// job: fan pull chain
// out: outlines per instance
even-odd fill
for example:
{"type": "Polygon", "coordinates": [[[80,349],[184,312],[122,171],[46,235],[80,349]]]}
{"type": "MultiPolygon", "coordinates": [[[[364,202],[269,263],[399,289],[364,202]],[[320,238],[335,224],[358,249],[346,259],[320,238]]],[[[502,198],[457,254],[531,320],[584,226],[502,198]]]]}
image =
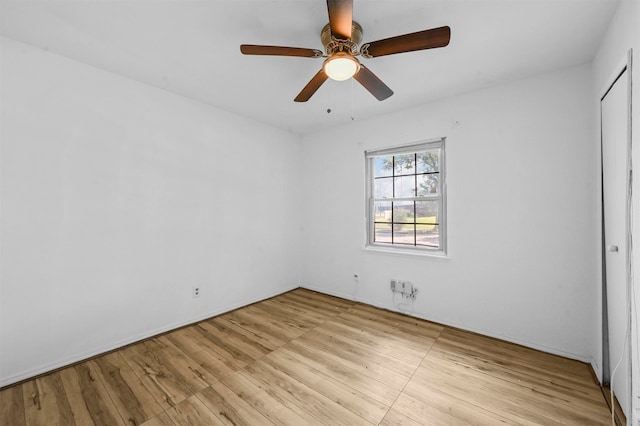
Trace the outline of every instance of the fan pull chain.
{"type": "Polygon", "coordinates": [[[329,82],[326,93],[327,93],[327,107],[326,111],[328,115],[329,114],[332,112],[331,105],[332,101],[331,103],[332,95],[331,97],[332,91],[332,86],[333,86],[330,81],[329,82]]]}
{"type": "Polygon", "coordinates": [[[354,80],[355,79],[351,78],[351,115],[350,117],[353,122],[355,120],[354,105],[354,80]]]}

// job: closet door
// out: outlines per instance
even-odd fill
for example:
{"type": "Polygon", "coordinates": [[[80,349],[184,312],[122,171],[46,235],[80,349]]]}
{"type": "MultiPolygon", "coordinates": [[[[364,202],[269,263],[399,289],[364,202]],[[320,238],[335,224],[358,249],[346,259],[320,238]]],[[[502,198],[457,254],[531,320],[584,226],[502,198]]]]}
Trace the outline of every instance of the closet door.
{"type": "Polygon", "coordinates": [[[602,158],[603,188],[604,238],[605,286],[608,340],[609,360],[608,374],[611,379],[611,386],[627,418],[631,418],[631,401],[630,394],[631,380],[630,357],[630,342],[625,340],[630,320],[628,282],[627,236],[628,228],[627,188],[628,180],[628,126],[629,90],[628,71],[624,70],[601,101],[602,158]]]}

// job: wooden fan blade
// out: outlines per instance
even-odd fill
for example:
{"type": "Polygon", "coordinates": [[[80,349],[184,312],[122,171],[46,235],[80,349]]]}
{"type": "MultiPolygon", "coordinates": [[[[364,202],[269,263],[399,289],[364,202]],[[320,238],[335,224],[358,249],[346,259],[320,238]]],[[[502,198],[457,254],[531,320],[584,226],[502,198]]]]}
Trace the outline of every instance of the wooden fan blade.
{"type": "Polygon", "coordinates": [[[282,56],[305,57],[320,57],[323,55],[322,51],[315,49],[288,47],[243,44],[239,47],[242,53],[248,55],[265,55],[282,56]]]}
{"type": "Polygon", "coordinates": [[[307,102],[310,98],[318,89],[328,78],[326,74],[322,68],[309,82],[302,90],[293,101],[298,102],[307,102]]]}
{"type": "Polygon", "coordinates": [[[367,68],[361,65],[360,69],[353,77],[375,97],[380,101],[384,100],[393,95],[393,91],[372,72],[367,68]]]}
{"type": "Polygon", "coordinates": [[[450,40],[450,27],[446,26],[417,32],[398,36],[363,44],[361,50],[365,56],[376,57],[399,53],[422,50],[447,46],[450,40]]]}
{"type": "Polygon", "coordinates": [[[344,39],[350,39],[352,34],[352,20],[353,0],[327,0],[327,6],[331,31],[332,35],[337,38],[344,39]]]}

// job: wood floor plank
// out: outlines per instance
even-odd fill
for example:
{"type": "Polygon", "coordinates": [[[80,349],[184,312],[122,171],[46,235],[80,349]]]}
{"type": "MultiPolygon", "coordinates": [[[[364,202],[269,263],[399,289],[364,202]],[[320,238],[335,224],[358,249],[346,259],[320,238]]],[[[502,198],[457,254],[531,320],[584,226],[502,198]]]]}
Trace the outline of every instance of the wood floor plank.
{"type": "Polygon", "coordinates": [[[199,392],[196,396],[215,414],[228,425],[272,425],[273,423],[264,416],[256,409],[247,403],[243,398],[232,391],[225,385],[220,382],[199,392]]]}
{"type": "Polygon", "coordinates": [[[280,298],[276,298],[274,299],[269,299],[259,303],[260,304],[282,312],[282,314],[295,318],[296,321],[307,326],[312,327],[316,326],[327,320],[327,316],[323,315],[317,314],[312,311],[301,308],[285,301],[280,298]]]}
{"type": "Polygon", "coordinates": [[[175,426],[176,424],[174,423],[166,412],[163,412],[158,415],[148,420],[144,423],[139,426],[175,426]]]}
{"type": "Polygon", "coordinates": [[[411,356],[404,352],[398,352],[388,353],[382,346],[364,344],[355,339],[338,332],[333,331],[324,327],[318,327],[312,332],[307,333],[303,338],[315,339],[319,341],[326,342],[338,350],[347,352],[359,358],[375,363],[399,374],[410,377],[423,359],[424,354],[419,357],[411,356]]]}
{"type": "Polygon", "coordinates": [[[88,411],[91,405],[86,403],[85,396],[89,396],[92,400],[93,396],[84,393],[88,391],[82,388],[80,380],[78,376],[78,370],[74,367],[69,367],[61,370],[59,373],[65,389],[68,401],[74,416],[75,422],[78,425],[91,425],[95,424],[92,414],[88,411]]]}
{"type": "Polygon", "coordinates": [[[270,335],[269,335],[252,330],[241,326],[236,322],[232,321],[224,316],[220,316],[212,320],[243,336],[247,339],[265,348],[269,351],[274,350],[287,343],[270,335]]]}
{"type": "Polygon", "coordinates": [[[333,319],[322,324],[315,328],[318,330],[330,332],[336,336],[340,336],[351,341],[362,345],[370,349],[374,349],[380,353],[397,359],[404,360],[412,364],[416,363],[419,364],[426,354],[426,349],[418,350],[409,345],[404,345],[404,340],[388,335],[379,335],[361,327],[356,327],[343,321],[337,321],[333,319]]]}
{"type": "Polygon", "coordinates": [[[355,303],[345,303],[339,302],[334,298],[327,296],[321,296],[314,292],[296,290],[296,291],[285,294],[284,297],[289,300],[302,304],[308,308],[315,310],[328,316],[334,316],[350,308],[355,303]]]}
{"type": "Polygon", "coordinates": [[[336,380],[352,387],[359,391],[388,406],[390,406],[397,397],[401,389],[392,387],[378,380],[342,364],[334,362],[330,359],[325,358],[322,354],[317,351],[307,349],[304,346],[292,347],[287,346],[280,349],[289,356],[322,372],[336,380]]]}
{"type": "Polygon", "coordinates": [[[472,355],[467,355],[460,351],[453,351],[439,343],[429,352],[429,358],[437,358],[460,365],[521,386],[525,386],[535,393],[540,393],[564,400],[568,403],[581,404],[585,405],[585,409],[597,411],[607,407],[602,398],[602,393],[596,390],[590,392],[585,388],[577,386],[547,374],[537,374],[526,367],[513,367],[506,363],[499,363],[480,358],[472,355]]]}
{"type": "Polygon", "coordinates": [[[91,418],[91,423],[84,424],[94,424],[100,426],[105,425],[118,425],[125,424],[102,382],[98,379],[98,375],[91,363],[85,362],[71,367],[75,372],[76,383],[73,384],[81,390],[84,405],[91,418]]]}
{"type": "Polygon", "coordinates": [[[350,308],[359,303],[353,301],[307,289],[303,288],[298,288],[288,294],[290,294],[303,297],[305,300],[318,302],[323,305],[326,305],[334,307],[338,309],[345,310],[350,308]]]}
{"type": "Polygon", "coordinates": [[[294,406],[284,406],[279,399],[273,396],[273,392],[270,392],[268,388],[264,388],[260,385],[253,382],[248,374],[243,371],[239,371],[233,375],[224,378],[222,382],[230,389],[263,415],[277,425],[289,425],[294,426],[313,425],[315,421],[310,421],[301,410],[294,406]]]}
{"type": "MultiPolygon", "coordinates": [[[[183,328],[171,333],[172,335],[178,333],[183,333],[185,338],[191,339],[195,340],[200,347],[222,362],[226,366],[229,371],[236,371],[244,366],[253,359],[244,353],[238,354],[234,346],[229,343],[219,332],[215,331],[211,332],[202,326],[202,323],[198,323],[191,326],[183,328]]],[[[216,371],[223,373],[226,369],[220,365],[216,371]]]]}
{"type": "Polygon", "coordinates": [[[463,400],[449,396],[443,397],[442,393],[436,392],[429,388],[422,387],[419,399],[407,393],[403,392],[395,402],[392,408],[403,413],[414,420],[424,423],[426,425],[470,425],[479,426],[483,425],[490,426],[510,423],[507,419],[477,406],[470,404],[463,400]]]}
{"type": "Polygon", "coordinates": [[[384,310],[378,317],[374,311],[364,310],[357,306],[339,315],[340,319],[344,318],[351,321],[371,329],[382,331],[388,334],[393,335],[400,336],[405,339],[418,343],[426,341],[430,343],[435,339],[439,337],[442,329],[434,326],[428,322],[416,319],[414,323],[408,323],[402,318],[390,318],[383,316],[384,310]]]}
{"type": "Polygon", "coordinates": [[[244,368],[251,380],[258,381],[264,386],[269,388],[277,399],[287,406],[297,405],[301,410],[321,423],[332,425],[372,425],[368,421],[345,408],[319,392],[283,372],[262,361],[258,361],[244,368]]]}
{"type": "Polygon", "coordinates": [[[202,388],[206,385],[210,385],[218,381],[219,377],[211,373],[202,367],[201,364],[189,356],[186,351],[178,345],[175,345],[165,334],[156,338],[157,342],[162,345],[162,352],[165,357],[171,360],[175,368],[179,371],[190,373],[186,376],[191,378],[194,390],[198,390],[202,388]]]}
{"type": "Polygon", "coordinates": [[[165,412],[177,426],[186,426],[205,425],[210,426],[225,425],[225,423],[214,414],[198,397],[194,395],[176,404],[165,412]]]}
{"type": "Polygon", "coordinates": [[[598,387],[594,385],[591,375],[586,364],[543,353],[506,342],[475,335],[471,333],[457,331],[456,335],[468,338],[452,344],[446,333],[438,341],[429,355],[470,367],[482,372],[521,384],[527,384],[546,393],[554,393],[556,397],[564,397],[577,401],[586,399],[595,405],[603,404],[602,395],[598,387]]]}
{"type": "MultiPolygon", "coordinates": [[[[122,356],[163,409],[169,408],[192,395],[198,391],[208,386],[199,373],[190,368],[190,364],[183,359],[184,355],[163,343],[160,339],[155,338],[124,348],[121,352],[122,356]]],[[[194,361],[192,365],[197,365],[194,361]]]]}
{"type": "Polygon", "coordinates": [[[381,426],[424,426],[426,423],[419,422],[412,419],[406,416],[400,412],[394,409],[391,409],[384,418],[379,424],[381,426]]]}
{"type": "Polygon", "coordinates": [[[103,385],[99,380],[95,371],[89,363],[82,363],[38,378],[22,385],[25,404],[25,424],[30,425],[123,425],[123,421],[103,385]]]}
{"type": "Polygon", "coordinates": [[[58,372],[38,378],[27,383],[23,386],[23,390],[26,424],[31,425],[72,425],[76,424],[71,408],[67,399],[63,384],[58,372]]]}
{"type": "Polygon", "coordinates": [[[518,345],[473,333],[455,329],[446,329],[440,337],[440,342],[449,344],[463,350],[471,346],[476,353],[496,362],[509,363],[519,368],[530,367],[538,374],[552,375],[560,379],[572,380],[578,378],[578,382],[583,383],[583,379],[589,375],[586,364],[558,356],[537,351],[518,345]]]}
{"type": "Polygon", "coordinates": [[[156,402],[151,394],[144,385],[140,379],[122,357],[116,352],[99,357],[89,362],[93,365],[93,369],[104,385],[122,418],[128,424],[139,425],[163,411],[162,407],[156,402]]]}
{"type": "Polygon", "coordinates": [[[256,332],[272,336],[280,341],[284,344],[302,334],[301,331],[292,329],[276,319],[264,316],[253,305],[242,310],[235,311],[225,315],[226,318],[236,323],[240,326],[256,332]]]}
{"type": "Polygon", "coordinates": [[[199,338],[193,331],[193,327],[187,327],[165,335],[166,339],[170,341],[175,346],[180,348],[189,358],[193,360],[215,381],[239,369],[232,361],[226,359],[213,348],[211,343],[207,340],[199,338]]]}
{"type": "Polygon", "coordinates": [[[287,343],[290,339],[282,335],[277,330],[267,333],[262,331],[270,328],[261,323],[256,327],[256,321],[252,321],[246,322],[236,316],[229,314],[211,320],[219,329],[221,332],[235,336],[250,347],[249,353],[251,353],[254,359],[258,358],[274,349],[287,343]],[[257,350],[250,348],[255,346],[257,350]]]}
{"type": "Polygon", "coordinates": [[[333,321],[343,325],[366,333],[371,336],[376,340],[380,340],[388,342],[392,342],[396,346],[420,353],[424,353],[428,352],[439,336],[435,334],[430,337],[419,337],[407,336],[406,333],[397,332],[394,328],[384,324],[380,324],[373,321],[364,319],[356,320],[352,317],[348,316],[349,312],[336,317],[333,321]]]}
{"type": "MultiPolygon", "coordinates": [[[[510,402],[506,402],[492,394],[490,388],[482,388],[468,382],[464,375],[455,376],[437,371],[429,371],[427,378],[416,374],[402,392],[418,400],[428,399],[428,395],[437,394],[444,395],[446,400],[443,404],[441,401],[423,401],[431,404],[440,402],[439,407],[445,407],[452,404],[457,407],[456,402],[463,401],[471,405],[470,409],[474,414],[480,410],[486,410],[505,418],[512,424],[518,424],[530,426],[545,424],[539,422],[544,419],[536,411],[528,415],[526,406],[522,409],[510,402]]],[[[456,413],[465,421],[464,410],[456,413]]],[[[466,408],[460,404],[461,409],[466,408]]]]}
{"type": "MultiPolygon", "coordinates": [[[[606,412],[602,412],[600,417],[595,413],[586,413],[578,406],[570,407],[561,399],[535,393],[523,386],[518,385],[466,368],[432,359],[425,359],[424,363],[416,372],[411,383],[441,383],[445,381],[450,386],[457,383],[457,394],[451,394],[461,399],[475,401],[477,405],[504,417],[516,416],[520,419],[527,419],[537,424],[583,424],[591,422],[595,423],[606,420],[606,412]]],[[[411,384],[404,390],[408,393],[412,392],[411,384]]]]}
{"type": "Polygon", "coordinates": [[[371,423],[378,424],[385,415],[389,408],[389,406],[383,404],[371,397],[361,392],[302,362],[291,357],[284,350],[278,350],[265,357],[262,361],[283,372],[301,382],[371,423]]]}
{"type": "Polygon", "coordinates": [[[386,366],[383,361],[377,358],[373,360],[361,357],[357,352],[343,346],[333,345],[333,342],[328,342],[317,338],[313,339],[306,335],[290,343],[289,347],[298,349],[303,347],[311,351],[315,351],[321,354],[326,358],[377,380],[395,389],[400,390],[404,387],[413,372],[406,369],[400,373],[401,368],[396,368],[392,366],[386,366]]]}
{"type": "Polygon", "coordinates": [[[23,386],[14,386],[0,391],[0,425],[5,426],[13,425],[18,426],[25,426],[25,410],[23,394],[23,386]]]}
{"type": "Polygon", "coordinates": [[[315,323],[311,324],[307,321],[301,319],[298,315],[285,312],[281,309],[262,303],[251,305],[251,312],[255,312],[260,318],[269,318],[273,320],[277,326],[288,331],[291,338],[295,338],[309,331],[318,324],[315,323]]]}
{"type": "MultiPolygon", "coordinates": [[[[215,318],[211,320],[198,323],[198,327],[205,332],[206,337],[219,347],[219,351],[224,350],[232,357],[240,361],[245,364],[252,362],[257,359],[270,352],[270,349],[256,341],[249,339],[245,336],[226,326],[215,318]]],[[[234,318],[229,314],[225,314],[223,318],[228,319],[234,318]]]]}
{"type": "Polygon", "coordinates": [[[342,314],[338,318],[339,321],[343,321],[352,325],[359,326],[366,330],[373,332],[377,332],[386,337],[397,337],[403,340],[408,344],[412,344],[416,350],[424,351],[428,351],[437,338],[437,334],[430,332],[422,334],[408,332],[408,331],[399,329],[392,325],[383,322],[379,322],[370,316],[366,317],[362,317],[358,314],[350,311],[342,314]]]}
{"type": "Polygon", "coordinates": [[[343,309],[329,308],[319,304],[312,305],[306,302],[304,298],[298,297],[292,293],[288,293],[278,297],[278,301],[300,310],[310,313],[319,319],[327,320],[345,311],[343,309]]]}

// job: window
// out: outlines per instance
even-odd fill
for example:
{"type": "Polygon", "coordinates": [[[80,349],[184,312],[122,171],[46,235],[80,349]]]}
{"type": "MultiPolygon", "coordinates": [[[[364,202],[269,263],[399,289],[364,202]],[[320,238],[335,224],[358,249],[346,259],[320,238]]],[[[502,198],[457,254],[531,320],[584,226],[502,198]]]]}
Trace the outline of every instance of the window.
{"type": "Polygon", "coordinates": [[[444,254],[446,250],[445,205],[444,138],[406,146],[366,152],[368,215],[368,247],[411,250],[444,254]]]}

